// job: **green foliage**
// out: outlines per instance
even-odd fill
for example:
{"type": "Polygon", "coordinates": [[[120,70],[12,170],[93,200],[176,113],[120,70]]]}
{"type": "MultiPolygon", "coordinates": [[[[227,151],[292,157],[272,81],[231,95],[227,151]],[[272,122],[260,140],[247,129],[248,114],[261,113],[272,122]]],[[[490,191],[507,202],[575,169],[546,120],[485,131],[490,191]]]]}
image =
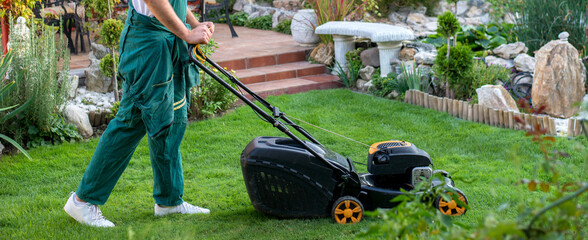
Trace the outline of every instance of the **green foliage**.
{"type": "Polygon", "coordinates": [[[498,21],[502,20],[507,13],[512,13],[516,12],[516,10],[521,8],[523,3],[523,1],[517,0],[487,0],[491,5],[492,12],[491,10],[490,12],[490,16],[491,16],[493,20],[498,21]]]}
{"type": "Polygon", "coordinates": [[[110,109],[111,110],[111,114],[109,114],[108,113],[107,118],[111,119],[115,118],[118,112],[120,104],[120,101],[115,101],[110,109]]]}
{"type": "Polygon", "coordinates": [[[433,69],[437,78],[448,80],[450,88],[455,91],[456,98],[461,99],[467,99],[467,94],[468,90],[471,85],[471,81],[468,77],[468,73],[471,69],[474,63],[473,54],[470,48],[459,43],[456,47],[451,48],[449,59],[446,58],[447,48],[443,47],[439,48],[437,56],[435,60],[433,69]]]}
{"type": "Polygon", "coordinates": [[[287,19],[277,24],[275,31],[286,34],[291,34],[291,25],[292,19],[287,19]]]}
{"type": "Polygon", "coordinates": [[[42,1],[40,0],[5,0],[0,2],[0,18],[11,17],[11,19],[15,19],[21,16],[29,19],[34,15],[32,10],[37,3],[42,1]]]}
{"type": "Polygon", "coordinates": [[[246,27],[264,30],[268,30],[272,29],[272,16],[270,15],[265,15],[267,16],[262,16],[254,18],[248,20],[245,24],[246,27]]]}
{"type": "Polygon", "coordinates": [[[371,214],[378,216],[384,220],[384,224],[373,225],[360,236],[365,237],[376,237],[386,239],[459,239],[461,238],[452,236],[460,233],[454,229],[452,217],[443,214],[433,206],[433,200],[443,197],[447,202],[454,200],[460,206],[468,207],[456,198],[457,194],[453,189],[444,185],[440,185],[433,187],[431,183],[433,179],[445,179],[441,174],[437,173],[431,178],[418,184],[414,189],[391,200],[399,204],[391,210],[380,210],[371,214]]]}
{"type": "MultiPolygon", "coordinates": [[[[584,178],[562,181],[561,174],[569,171],[572,166],[564,167],[560,160],[570,155],[552,149],[556,141],[554,137],[542,135],[546,132],[538,126],[532,127],[528,125],[527,136],[532,136],[532,140],[544,158],[539,157],[532,168],[534,173],[531,180],[523,178],[513,187],[520,192],[528,192],[534,195],[542,195],[538,198],[526,199],[519,197],[519,201],[502,201],[500,208],[489,211],[476,227],[468,227],[455,223],[453,218],[442,215],[432,207],[430,200],[442,194],[444,190],[423,191],[413,190],[409,194],[398,197],[394,200],[401,202],[395,209],[377,212],[379,216],[384,219],[386,223],[374,225],[367,231],[365,235],[383,237],[389,239],[401,238],[406,239],[585,239],[588,235],[588,230],[585,226],[587,222],[588,210],[585,205],[588,198],[584,193],[588,192],[588,184],[584,178]],[[515,219],[506,219],[499,217],[508,210],[515,210],[515,219]],[[540,172],[544,175],[540,181],[540,172]]],[[[520,157],[514,148],[510,159],[518,166],[520,172],[527,167],[520,164],[520,157]]],[[[580,147],[580,151],[586,151],[585,145],[580,147]]],[[[522,119],[517,119],[518,123],[524,123],[522,119]]]]}
{"type": "Polygon", "coordinates": [[[235,26],[245,26],[246,22],[247,24],[249,14],[245,12],[237,12],[229,16],[230,19],[232,24],[235,26]]]}
{"type": "MultiPolygon", "coordinates": [[[[15,85],[16,81],[21,81],[20,76],[15,80],[4,79],[9,68],[12,57],[12,51],[10,51],[4,56],[0,62],[0,74],[1,78],[0,85],[0,124],[5,124],[6,121],[13,117],[17,114],[25,109],[30,103],[31,99],[27,100],[27,102],[19,107],[16,105],[4,107],[2,106],[3,100],[15,85]],[[8,113],[9,112],[3,113],[6,111],[10,110],[16,108],[16,109],[8,113]],[[8,84],[4,84],[5,81],[8,84]]],[[[29,159],[32,159],[27,152],[16,142],[11,138],[5,135],[0,133],[0,139],[1,139],[13,145],[20,151],[29,159]]]]}
{"type": "Polygon", "coordinates": [[[110,9],[113,10],[115,5],[120,3],[120,0],[107,0],[109,1],[102,0],[82,0],[81,2],[85,7],[88,11],[85,11],[87,15],[93,18],[102,19],[109,17],[109,3],[110,1],[110,9]]]}
{"type": "Polygon", "coordinates": [[[119,61],[119,57],[118,54],[115,54],[115,61],[116,61],[113,65],[113,61],[111,53],[107,54],[101,59],[100,58],[99,67],[100,69],[105,76],[110,77],[114,77],[115,69],[114,71],[113,66],[118,66],[119,61]]]}
{"type": "MultiPolygon", "coordinates": [[[[191,118],[196,118],[198,119],[210,117],[228,110],[237,99],[237,97],[227,89],[203,71],[200,69],[201,84],[198,86],[191,89],[191,93],[193,94],[190,111],[191,118]]],[[[203,51],[204,55],[209,56],[213,54],[216,47],[217,49],[216,43],[212,38],[208,45],[200,45],[201,50],[203,51]]],[[[232,86],[236,88],[236,85],[230,81],[229,81],[227,77],[220,73],[217,69],[213,69],[208,63],[205,63],[206,66],[212,69],[215,73],[232,86]]],[[[228,71],[234,75],[235,71],[228,71]]]]}
{"type": "Polygon", "coordinates": [[[37,127],[33,125],[28,127],[27,134],[30,139],[27,143],[27,147],[31,148],[36,147],[47,145],[53,145],[62,143],[67,142],[72,142],[79,141],[83,139],[77,131],[75,126],[64,122],[63,118],[56,115],[53,115],[50,120],[51,122],[50,127],[42,130],[37,127]]]}
{"type": "MultiPolygon", "coordinates": [[[[349,15],[353,14],[361,8],[354,5],[354,0],[341,0],[337,1],[327,0],[309,0],[305,1],[311,6],[317,16],[317,27],[327,22],[332,21],[343,21],[349,15]]],[[[332,35],[323,34],[319,36],[322,42],[327,44],[334,41],[332,35]]]]}
{"type": "Polygon", "coordinates": [[[566,30],[570,35],[568,41],[581,52],[582,56],[587,54],[587,32],[586,25],[588,0],[570,0],[564,1],[542,0],[523,0],[522,6],[515,10],[522,16],[516,20],[516,24],[515,31],[520,41],[524,42],[529,49],[528,52],[532,53],[537,50],[550,41],[558,39],[558,34],[566,30]]]}
{"type": "MultiPolygon", "coordinates": [[[[472,28],[462,29],[457,33],[457,41],[469,47],[473,50],[476,56],[484,56],[487,50],[491,50],[501,45],[516,42],[516,36],[514,33],[514,24],[501,23],[503,24],[492,23],[487,25],[480,25],[472,28]]],[[[431,44],[438,48],[446,44],[446,38],[439,34],[434,34],[428,36],[423,42],[431,44]]]]}
{"type": "Polygon", "coordinates": [[[413,67],[409,67],[402,65],[401,67],[402,71],[402,75],[397,77],[395,82],[395,89],[401,94],[405,92],[410,89],[415,89],[423,92],[427,92],[430,84],[430,80],[425,77],[424,78],[420,68],[413,67]]]}
{"type": "Polygon", "coordinates": [[[372,80],[373,88],[370,89],[371,93],[377,96],[383,97],[386,96],[390,93],[396,89],[396,80],[397,74],[394,72],[390,72],[387,76],[383,77],[380,76],[380,69],[378,68],[374,73],[372,76],[372,80]]]}
{"type": "Polygon", "coordinates": [[[462,83],[466,85],[461,88],[464,92],[464,99],[472,99],[475,103],[477,100],[477,94],[475,90],[480,87],[488,84],[495,85],[499,81],[506,82],[510,77],[512,71],[507,68],[503,66],[495,65],[486,66],[486,64],[482,61],[475,61],[471,69],[465,77],[465,79],[462,83]]]}
{"type": "Polygon", "coordinates": [[[437,33],[446,38],[448,38],[454,35],[459,31],[460,27],[458,20],[455,15],[451,12],[447,11],[442,14],[438,16],[438,20],[437,33]]]}
{"type": "Polygon", "coordinates": [[[339,62],[336,62],[337,72],[338,75],[345,87],[351,88],[355,86],[355,83],[358,78],[362,65],[360,54],[363,49],[359,48],[352,51],[350,51],[345,54],[347,71],[341,66],[339,62]]]}
{"type": "Polygon", "coordinates": [[[100,31],[100,38],[103,44],[109,48],[118,46],[120,40],[120,36],[124,26],[123,22],[117,19],[106,19],[102,24],[100,31]]]}
{"type": "Polygon", "coordinates": [[[383,97],[389,95],[392,91],[396,91],[402,96],[408,89],[415,89],[420,91],[427,92],[431,81],[424,77],[421,71],[419,68],[409,67],[402,65],[401,67],[402,71],[402,75],[397,75],[393,72],[389,73],[385,78],[380,76],[379,68],[372,77],[372,83],[374,87],[370,90],[372,94],[383,97]]]}
{"type": "Polygon", "coordinates": [[[14,48],[19,53],[13,57],[10,65],[12,70],[8,74],[8,79],[17,79],[22,77],[22,81],[17,81],[12,91],[5,96],[2,105],[10,106],[23,104],[32,99],[29,106],[6,123],[0,125],[0,132],[11,137],[20,144],[29,146],[28,142],[33,142],[37,136],[58,138],[54,140],[45,140],[52,142],[60,141],[59,131],[54,130],[56,122],[60,122],[61,114],[68,97],[69,82],[69,51],[66,45],[65,39],[61,33],[56,41],[55,33],[52,28],[48,28],[43,25],[39,26],[31,21],[30,32],[39,34],[31,34],[29,41],[23,42],[14,39],[14,48]],[[34,135],[28,134],[31,128],[37,129],[40,134],[34,135]]]}

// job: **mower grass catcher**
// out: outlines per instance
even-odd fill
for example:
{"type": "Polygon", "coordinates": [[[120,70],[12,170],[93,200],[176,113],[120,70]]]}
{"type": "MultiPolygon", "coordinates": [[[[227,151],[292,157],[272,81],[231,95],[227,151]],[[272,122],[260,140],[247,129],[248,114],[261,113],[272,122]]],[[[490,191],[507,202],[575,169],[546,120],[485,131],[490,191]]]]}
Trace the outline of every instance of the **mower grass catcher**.
{"type": "Polygon", "coordinates": [[[434,200],[434,206],[444,214],[458,216],[466,213],[466,208],[456,202],[468,203],[465,194],[454,186],[450,176],[445,171],[432,169],[432,163],[429,155],[409,142],[394,140],[375,143],[370,147],[367,165],[368,173],[358,174],[351,160],[326,148],[304,129],[293,122],[276,107],[270,104],[201,52],[198,46],[190,46],[190,60],[253,109],[260,117],[287,135],[289,137],[256,137],[246,147],[241,155],[241,165],[246,187],[252,204],[257,211],[281,218],[302,218],[331,216],[335,222],[342,224],[361,222],[364,211],[379,208],[392,208],[395,204],[390,200],[406,191],[412,190],[419,182],[432,178],[439,171],[444,179],[433,178],[431,186],[445,185],[453,199],[449,201],[440,197],[434,200]],[[204,61],[208,63],[226,76],[231,81],[268,109],[270,114],[263,110],[204,65],[204,61]],[[308,140],[302,140],[290,131],[290,126],[302,134],[308,140]]]}

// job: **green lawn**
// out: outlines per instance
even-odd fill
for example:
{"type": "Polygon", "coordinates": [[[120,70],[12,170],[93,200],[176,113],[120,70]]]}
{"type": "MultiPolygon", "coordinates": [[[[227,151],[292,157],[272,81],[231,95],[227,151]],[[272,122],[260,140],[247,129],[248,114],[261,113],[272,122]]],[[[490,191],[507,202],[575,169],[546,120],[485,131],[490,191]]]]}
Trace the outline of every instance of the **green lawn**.
{"type": "MultiPolygon", "coordinates": [[[[29,151],[35,161],[30,161],[22,156],[4,156],[0,161],[0,238],[15,239],[124,239],[164,238],[169,239],[337,239],[353,238],[363,229],[380,222],[376,217],[368,217],[359,224],[344,226],[331,223],[330,218],[314,219],[278,219],[256,212],[250,202],[243,181],[239,159],[240,153],[248,142],[256,136],[284,136],[281,132],[262,121],[247,107],[241,107],[223,117],[191,123],[188,127],[182,146],[186,201],[211,209],[210,216],[172,216],[157,218],[153,216],[152,175],[146,138],[140,145],[106,205],[100,207],[104,215],[117,225],[111,229],[97,229],[78,224],[62,210],[69,193],[75,190],[90,159],[98,139],[86,142],[36,148],[29,151]]],[[[524,178],[546,179],[536,168],[536,161],[543,157],[524,132],[491,127],[454,118],[449,115],[402,103],[338,89],[275,97],[270,97],[269,101],[288,114],[368,144],[380,141],[399,139],[411,142],[429,153],[437,169],[447,170],[458,178],[475,179],[472,184],[456,181],[457,187],[463,190],[469,199],[471,208],[466,215],[456,220],[468,225],[474,225],[490,211],[495,211],[503,202],[517,202],[545,196],[539,192],[529,193],[515,183],[524,178]]],[[[586,139],[572,140],[558,137],[556,145],[559,150],[570,153],[571,157],[562,159],[560,164],[568,170],[561,177],[568,180],[587,179],[587,150],[578,146],[587,144],[586,139]]],[[[310,127],[304,126],[327,147],[356,161],[365,162],[367,157],[367,147],[310,127]]],[[[516,213],[508,211],[500,217],[513,218],[516,213]]],[[[359,172],[366,172],[365,167],[358,165],[359,172]]]]}

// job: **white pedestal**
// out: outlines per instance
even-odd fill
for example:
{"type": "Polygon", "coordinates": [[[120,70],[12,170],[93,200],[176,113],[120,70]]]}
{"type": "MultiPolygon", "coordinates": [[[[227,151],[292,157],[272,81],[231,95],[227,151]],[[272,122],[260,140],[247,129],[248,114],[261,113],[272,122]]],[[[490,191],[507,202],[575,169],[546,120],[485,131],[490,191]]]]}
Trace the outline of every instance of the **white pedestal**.
{"type": "Polygon", "coordinates": [[[392,41],[390,42],[378,42],[380,65],[381,76],[383,77],[388,75],[388,73],[392,72],[391,60],[394,59],[398,59],[398,54],[400,50],[401,46],[401,41],[392,41]]]}
{"type": "Polygon", "coordinates": [[[343,70],[343,71],[347,72],[348,68],[347,67],[347,62],[345,58],[345,55],[347,52],[355,50],[354,36],[337,35],[333,35],[334,44],[335,58],[336,61],[334,69],[333,74],[338,74],[339,72],[339,67],[336,65],[339,64],[343,70]]]}

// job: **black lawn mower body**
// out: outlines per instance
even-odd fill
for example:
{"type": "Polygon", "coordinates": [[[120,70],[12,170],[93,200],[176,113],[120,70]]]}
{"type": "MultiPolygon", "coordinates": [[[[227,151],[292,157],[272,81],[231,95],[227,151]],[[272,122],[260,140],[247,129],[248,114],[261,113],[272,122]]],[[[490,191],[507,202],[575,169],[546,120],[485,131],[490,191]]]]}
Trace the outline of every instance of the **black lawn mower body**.
{"type": "MultiPolygon", "coordinates": [[[[197,46],[190,47],[190,59],[209,75],[248,105],[264,120],[283,132],[289,137],[255,137],[243,150],[240,160],[245,184],[252,204],[256,210],[265,214],[282,218],[303,218],[332,216],[334,221],[341,224],[358,222],[362,219],[363,211],[395,207],[391,200],[397,196],[403,194],[402,190],[411,191],[417,183],[430,178],[437,172],[441,172],[444,179],[432,179],[432,186],[444,184],[455,191],[458,195],[459,200],[467,204],[465,194],[454,187],[451,177],[444,171],[432,169],[432,162],[428,154],[411,143],[403,141],[393,140],[375,143],[370,147],[367,165],[368,173],[358,174],[351,160],[326,148],[308,132],[290,120],[285,114],[252,91],[217,64],[203,55],[197,46]],[[207,62],[230,79],[235,84],[268,109],[270,113],[266,112],[202,64],[207,62]],[[291,126],[309,140],[302,140],[290,131],[291,126]]],[[[457,205],[455,201],[447,201],[439,197],[433,204],[446,215],[462,215],[466,208],[457,205]]]]}

